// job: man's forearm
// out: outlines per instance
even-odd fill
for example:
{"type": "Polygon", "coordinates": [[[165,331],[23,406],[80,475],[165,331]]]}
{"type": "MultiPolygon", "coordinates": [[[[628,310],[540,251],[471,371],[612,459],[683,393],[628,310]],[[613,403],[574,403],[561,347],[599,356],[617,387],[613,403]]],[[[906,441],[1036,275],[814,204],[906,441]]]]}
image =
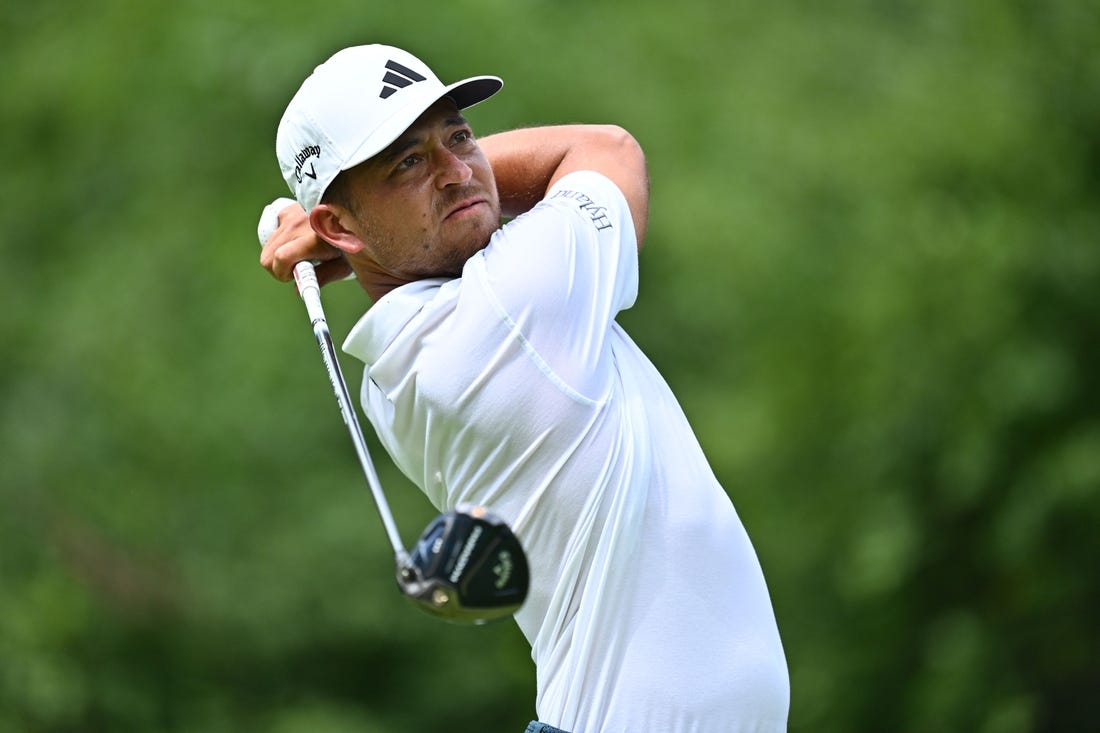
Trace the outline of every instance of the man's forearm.
{"type": "Polygon", "coordinates": [[[612,125],[566,125],[558,126],[524,128],[491,135],[478,141],[493,168],[504,216],[514,217],[530,209],[544,197],[547,190],[561,177],[575,170],[594,170],[607,176],[622,190],[631,208],[640,245],[644,236],[648,215],[648,181],[644,155],[636,140],[624,130],[612,125]]]}
{"type": "Polygon", "coordinates": [[[551,178],[574,143],[574,127],[538,127],[520,129],[499,133],[480,139],[479,143],[493,168],[504,216],[514,217],[528,210],[541,200],[550,185],[551,178]]]}

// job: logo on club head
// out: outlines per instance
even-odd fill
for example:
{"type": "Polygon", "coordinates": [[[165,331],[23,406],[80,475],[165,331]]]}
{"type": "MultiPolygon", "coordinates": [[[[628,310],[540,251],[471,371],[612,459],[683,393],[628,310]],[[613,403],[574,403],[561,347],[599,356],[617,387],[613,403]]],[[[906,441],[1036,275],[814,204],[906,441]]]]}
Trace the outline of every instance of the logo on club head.
{"type": "Polygon", "coordinates": [[[467,541],[460,554],[453,571],[449,578],[452,583],[457,583],[466,567],[483,531],[480,526],[475,526],[471,532],[467,541]]]}
{"type": "Polygon", "coordinates": [[[389,60],[385,65],[387,71],[383,78],[383,86],[379,95],[381,99],[386,99],[399,90],[417,82],[425,81],[426,77],[393,60],[389,60]]]}
{"type": "Polygon", "coordinates": [[[506,550],[502,550],[498,555],[498,564],[492,568],[492,572],[498,578],[493,585],[498,589],[503,589],[512,575],[513,567],[513,562],[511,553],[506,550]]]}

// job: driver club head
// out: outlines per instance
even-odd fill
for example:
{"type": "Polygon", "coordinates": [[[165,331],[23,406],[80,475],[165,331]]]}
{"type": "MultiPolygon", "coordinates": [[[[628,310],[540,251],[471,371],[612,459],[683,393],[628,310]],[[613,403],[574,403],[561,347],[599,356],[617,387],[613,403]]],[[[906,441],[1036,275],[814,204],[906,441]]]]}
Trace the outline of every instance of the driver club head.
{"type": "Polygon", "coordinates": [[[520,608],[526,597],[529,584],[528,564],[520,542],[506,523],[482,507],[462,506],[440,515],[423,531],[406,561],[397,568],[397,579],[401,592],[423,611],[448,621],[463,624],[482,624],[508,616],[520,608]]]}

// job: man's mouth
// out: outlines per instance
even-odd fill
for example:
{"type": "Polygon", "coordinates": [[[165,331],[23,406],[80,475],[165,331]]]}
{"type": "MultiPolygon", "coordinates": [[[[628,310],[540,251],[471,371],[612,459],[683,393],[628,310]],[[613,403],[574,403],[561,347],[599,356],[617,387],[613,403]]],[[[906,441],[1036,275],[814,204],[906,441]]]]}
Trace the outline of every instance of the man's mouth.
{"type": "Polygon", "coordinates": [[[463,201],[449,211],[444,219],[450,219],[461,216],[469,212],[486,203],[485,199],[481,198],[471,198],[463,201]]]}

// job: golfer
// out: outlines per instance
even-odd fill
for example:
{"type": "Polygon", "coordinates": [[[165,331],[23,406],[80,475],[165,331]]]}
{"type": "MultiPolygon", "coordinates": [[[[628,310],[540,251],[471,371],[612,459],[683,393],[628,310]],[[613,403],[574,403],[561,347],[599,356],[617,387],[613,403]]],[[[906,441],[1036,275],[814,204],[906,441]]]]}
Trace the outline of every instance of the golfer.
{"type": "Polygon", "coordinates": [[[508,523],[524,543],[531,569],[530,596],[514,617],[530,644],[537,671],[536,715],[528,733],[770,733],[786,730],[789,687],[785,658],[761,567],[741,522],[664,379],[614,319],[636,301],[640,248],[648,223],[648,182],[644,154],[632,136],[615,126],[572,125],[513,130],[477,139],[462,111],[496,93],[503,83],[490,75],[444,85],[423,61],[396,47],[372,45],[343,49],[316,68],[291,100],[278,127],[276,149],[282,172],[299,205],[281,211],[279,228],[262,249],[261,264],[279,280],[288,281],[296,261],[315,259],[322,283],[353,273],[372,303],[342,347],[365,364],[361,407],[396,464],[441,512],[463,502],[486,506],[508,523]]]}

